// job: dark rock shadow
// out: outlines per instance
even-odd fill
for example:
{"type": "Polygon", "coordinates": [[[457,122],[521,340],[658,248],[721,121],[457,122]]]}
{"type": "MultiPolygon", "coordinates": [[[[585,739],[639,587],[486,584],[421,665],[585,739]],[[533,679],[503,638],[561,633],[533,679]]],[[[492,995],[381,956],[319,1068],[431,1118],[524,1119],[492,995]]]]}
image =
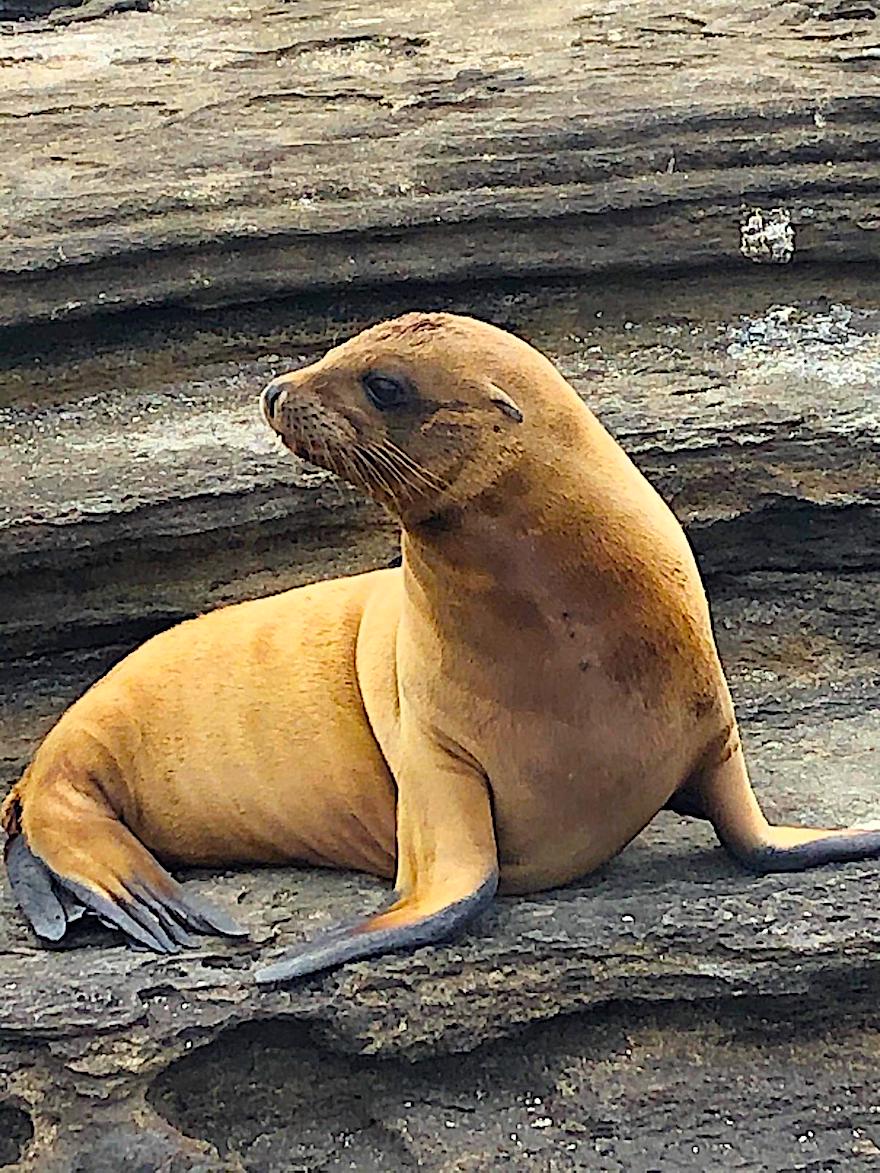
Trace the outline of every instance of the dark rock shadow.
{"type": "Polygon", "coordinates": [[[875,1111],[876,1056],[880,1038],[877,977],[854,976],[847,989],[819,988],[809,1006],[797,998],[747,998],[735,1003],[707,1002],[698,1021],[687,1004],[626,1005],[560,1018],[469,1053],[413,1062],[348,1056],[324,1050],[302,1024],[273,1020],[230,1031],[213,1044],[173,1065],[156,1080],[149,1095],[152,1106],[178,1130],[214,1144],[230,1165],[259,1173],[406,1170],[592,1170],[851,1167],[859,1158],[880,1156],[880,1130],[875,1111]]]}
{"type": "Polygon", "coordinates": [[[0,1169],[16,1166],[22,1159],[34,1135],[34,1129],[29,1114],[14,1104],[7,1102],[0,1102],[0,1169]]]}

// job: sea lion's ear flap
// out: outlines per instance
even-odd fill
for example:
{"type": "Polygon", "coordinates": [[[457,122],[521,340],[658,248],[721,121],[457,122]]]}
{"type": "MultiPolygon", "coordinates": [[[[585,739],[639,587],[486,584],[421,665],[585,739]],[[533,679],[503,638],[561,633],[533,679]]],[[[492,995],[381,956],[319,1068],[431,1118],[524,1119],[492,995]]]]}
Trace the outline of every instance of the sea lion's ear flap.
{"type": "Polygon", "coordinates": [[[505,392],[493,383],[489,383],[489,394],[491,402],[497,407],[506,415],[518,423],[523,422],[524,416],[522,411],[514,400],[505,392]]]}

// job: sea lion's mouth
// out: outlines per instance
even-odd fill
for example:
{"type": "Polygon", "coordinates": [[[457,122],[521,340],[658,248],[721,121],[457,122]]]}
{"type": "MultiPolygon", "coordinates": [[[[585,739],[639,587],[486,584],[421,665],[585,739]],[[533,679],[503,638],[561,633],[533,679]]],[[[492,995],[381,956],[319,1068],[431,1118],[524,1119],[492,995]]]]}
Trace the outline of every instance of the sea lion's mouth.
{"type": "Polygon", "coordinates": [[[345,449],[338,451],[336,445],[326,436],[307,435],[298,429],[285,430],[275,429],[283,447],[299,459],[315,468],[319,468],[333,473],[338,476],[346,476],[345,465],[348,463],[345,456],[345,449]]]}
{"type": "Polygon", "coordinates": [[[304,410],[301,404],[291,420],[291,413],[288,409],[286,388],[282,380],[275,380],[266,386],[260,395],[259,403],[262,416],[284,447],[300,459],[321,467],[326,467],[326,450],[324,461],[317,456],[317,446],[313,437],[304,435],[298,416],[304,415],[310,420],[316,414],[313,406],[304,410]]]}

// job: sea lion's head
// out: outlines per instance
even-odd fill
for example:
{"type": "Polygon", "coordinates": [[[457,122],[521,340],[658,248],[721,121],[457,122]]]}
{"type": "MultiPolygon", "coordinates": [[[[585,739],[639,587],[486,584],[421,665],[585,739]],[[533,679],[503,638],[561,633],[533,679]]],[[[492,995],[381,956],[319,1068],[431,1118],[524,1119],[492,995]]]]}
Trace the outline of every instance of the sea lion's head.
{"type": "Polygon", "coordinates": [[[412,313],[367,330],[335,348],[314,364],[276,378],[261,394],[262,414],[287,447],[300,457],[332,471],[361,488],[405,521],[423,520],[473,499],[501,478],[521,458],[524,437],[537,408],[535,385],[552,377],[567,387],[550,363],[526,343],[491,325],[458,315],[412,313]]]}

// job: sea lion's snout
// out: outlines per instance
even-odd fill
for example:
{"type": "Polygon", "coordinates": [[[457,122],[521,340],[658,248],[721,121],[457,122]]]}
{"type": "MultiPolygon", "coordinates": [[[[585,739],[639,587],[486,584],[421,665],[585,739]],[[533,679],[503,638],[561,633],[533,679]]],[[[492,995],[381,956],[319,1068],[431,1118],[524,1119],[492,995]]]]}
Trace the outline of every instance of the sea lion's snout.
{"type": "Polygon", "coordinates": [[[350,479],[350,454],[357,445],[356,427],[336,401],[338,397],[326,380],[315,376],[317,364],[312,367],[277,376],[261,391],[259,403],[264,419],[286,447],[298,457],[350,479]]]}

